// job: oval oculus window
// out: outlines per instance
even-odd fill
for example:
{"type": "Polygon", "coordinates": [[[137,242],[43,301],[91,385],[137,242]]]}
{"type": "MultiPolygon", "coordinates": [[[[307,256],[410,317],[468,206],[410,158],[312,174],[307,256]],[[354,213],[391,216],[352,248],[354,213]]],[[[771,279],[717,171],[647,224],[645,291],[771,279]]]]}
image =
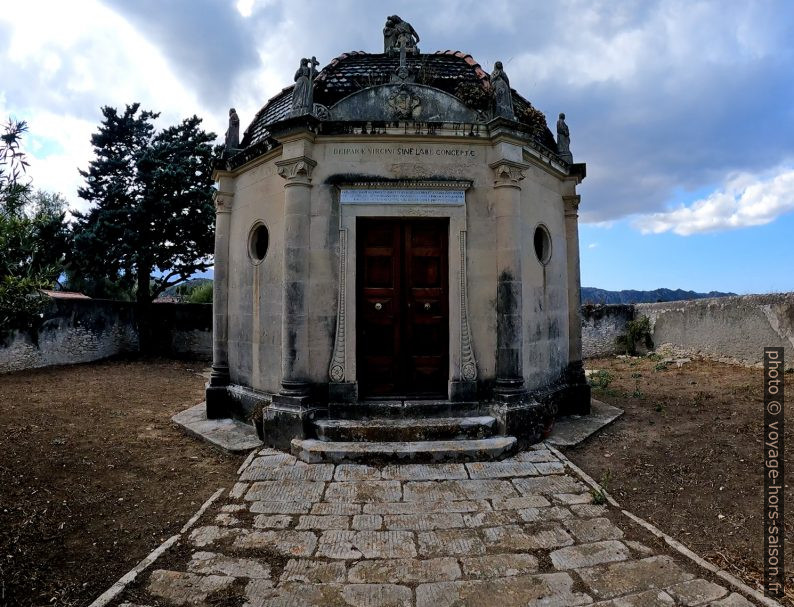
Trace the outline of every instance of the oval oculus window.
{"type": "Polygon", "coordinates": [[[249,238],[249,255],[254,263],[261,263],[264,259],[267,253],[269,245],[269,232],[264,224],[259,223],[253,227],[249,238]]]}
{"type": "Polygon", "coordinates": [[[549,232],[544,226],[540,225],[535,229],[534,236],[534,249],[537,257],[541,264],[545,265],[549,262],[551,255],[551,241],[549,232]]]}

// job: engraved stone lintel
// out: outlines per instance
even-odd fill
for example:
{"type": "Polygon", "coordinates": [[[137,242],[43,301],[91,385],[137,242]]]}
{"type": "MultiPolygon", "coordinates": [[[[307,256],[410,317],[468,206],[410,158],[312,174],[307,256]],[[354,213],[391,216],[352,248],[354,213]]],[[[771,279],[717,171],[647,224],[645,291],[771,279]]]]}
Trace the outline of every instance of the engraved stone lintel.
{"type": "Polygon", "coordinates": [[[230,213],[232,210],[234,195],[232,192],[216,191],[213,195],[213,199],[216,210],[216,213],[230,213]]]}
{"type": "Polygon", "coordinates": [[[304,156],[276,161],[277,170],[279,175],[289,181],[298,181],[307,183],[311,183],[311,177],[313,170],[317,163],[313,159],[304,156]]]}
{"type": "Polygon", "coordinates": [[[346,371],[345,366],[346,300],[346,276],[347,254],[347,230],[341,229],[339,233],[339,264],[337,321],[333,354],[329,368],[329,376],[332,382],[341,383],[345,381],[346,371]]]}
{"type": "Polygon", "coordinates": [[[429,189],[385,189],[381,188],[367,189],[355,188],[357,189],[342,189],[340,196],[340,204],[419,204],[438,205],[461,206],[465,204],[465,193],[464,189],[451,190],[429,189]]]}
{"type": "Polygon", "coordinates": [[[467,260],[466,247],[467,231],[461,231],[459,235],[460,253],[460,329],[461,333],[460,354],[460,377],[466,381],[476,381],[477,377],[477,367],[472,346],[470,328],[468,318],[467,285],[467,279],[466,264],[467,260]]]}
{"type": "Polygon", "coordinates": [[[495,186],[517,186],[519,181],[525,179],[525,170],[530,166],[527,164],[503,159],[488,165],[493,169],[495,177],[495,186]]]}

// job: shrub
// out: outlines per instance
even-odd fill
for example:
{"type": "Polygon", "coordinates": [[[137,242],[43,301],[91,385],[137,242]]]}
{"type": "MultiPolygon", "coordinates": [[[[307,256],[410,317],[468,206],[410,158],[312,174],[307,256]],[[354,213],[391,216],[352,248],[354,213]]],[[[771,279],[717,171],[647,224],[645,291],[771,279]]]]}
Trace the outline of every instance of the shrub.
{"type": "Polygon", "coordinates": [[[650,319],[646,316],[642,316],[628,322],[626,326],[626,333],[616,338],[616,345],[627,354],[632,356],[637,354],[637,345],[641,343],[647,348],[653,348],[653,343],[651,335],[650,319]]]}

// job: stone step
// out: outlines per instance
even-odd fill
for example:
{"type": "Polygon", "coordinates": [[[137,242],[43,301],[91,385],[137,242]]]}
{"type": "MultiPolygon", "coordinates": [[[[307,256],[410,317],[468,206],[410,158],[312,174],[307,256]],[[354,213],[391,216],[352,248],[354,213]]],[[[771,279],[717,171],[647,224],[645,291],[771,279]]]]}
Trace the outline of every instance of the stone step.
{"type": "Polygon", "coordinates": [[[372,442],[419,441],[487,438],[493,435],[496,421],[492,416],[471,417],[391,418],[386,417],[373,419],[320,419],[313,422],[317,440],[347,442],[357,441],[372,442]]]}
{"type": "Polygon", "coordinates": [[[398,463],[415,462],[419,463],[465,461],[479,461],[499,459],[508,456],[517,449],[517,438],[510,436],[498,436],[490,438],[437,441],[388,442],[329,442],[312,439],[293,439],[291,443],[292,454],[306,463],[320,463],[324,462],[337,463],[398,463]]]}
{"type": "Polygon", "coordinates": [[[329,417],[337,419],[361,419],[391,417],[397,418],[448,417],[473,416],[486,415],[488,411],[488,403],[472,402],[456,402],[445,400],[413,400],[395,399],[393,400],[366,400],[353,403],[332,403],[328,405],[329,417]]]}

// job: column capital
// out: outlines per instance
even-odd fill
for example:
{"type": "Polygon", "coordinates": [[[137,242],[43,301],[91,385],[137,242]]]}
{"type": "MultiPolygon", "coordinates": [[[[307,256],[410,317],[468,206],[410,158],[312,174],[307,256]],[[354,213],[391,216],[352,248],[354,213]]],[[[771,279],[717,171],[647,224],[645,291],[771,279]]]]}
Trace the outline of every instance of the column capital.
{"type": "Polygon", "coordinates": [[[310,184],[311,180],[311,176],[314,168],[317,164],[313,159],[305,156],[298,157],[280,160],[275,163],[280,176],[290,182],[310,184]]]}
{"type": "Polygon", "coordinates": [[[231,213],[233,204],[234,193],[217,190],[213,195],[213,200],[217,214],[226,213],[231,213]]]}
{"type": "Polygon", "coordinates": [[[506,159],[501,159],[489,164],[490,168],[494,171],[495,181],[494,183],[495,187],[506,186],[512,186],[517,187],[519,182],[525,178],[525,172],[529,165],[522,162],[518,162],[506,159]]]}
{"type": "Polygon", "coordinates": [[[580,195],[571,195],[569,196],[563,196],[564,210],[566,217],[578,217],[578,210],[580,203],[581,199],[580,195]]]}

